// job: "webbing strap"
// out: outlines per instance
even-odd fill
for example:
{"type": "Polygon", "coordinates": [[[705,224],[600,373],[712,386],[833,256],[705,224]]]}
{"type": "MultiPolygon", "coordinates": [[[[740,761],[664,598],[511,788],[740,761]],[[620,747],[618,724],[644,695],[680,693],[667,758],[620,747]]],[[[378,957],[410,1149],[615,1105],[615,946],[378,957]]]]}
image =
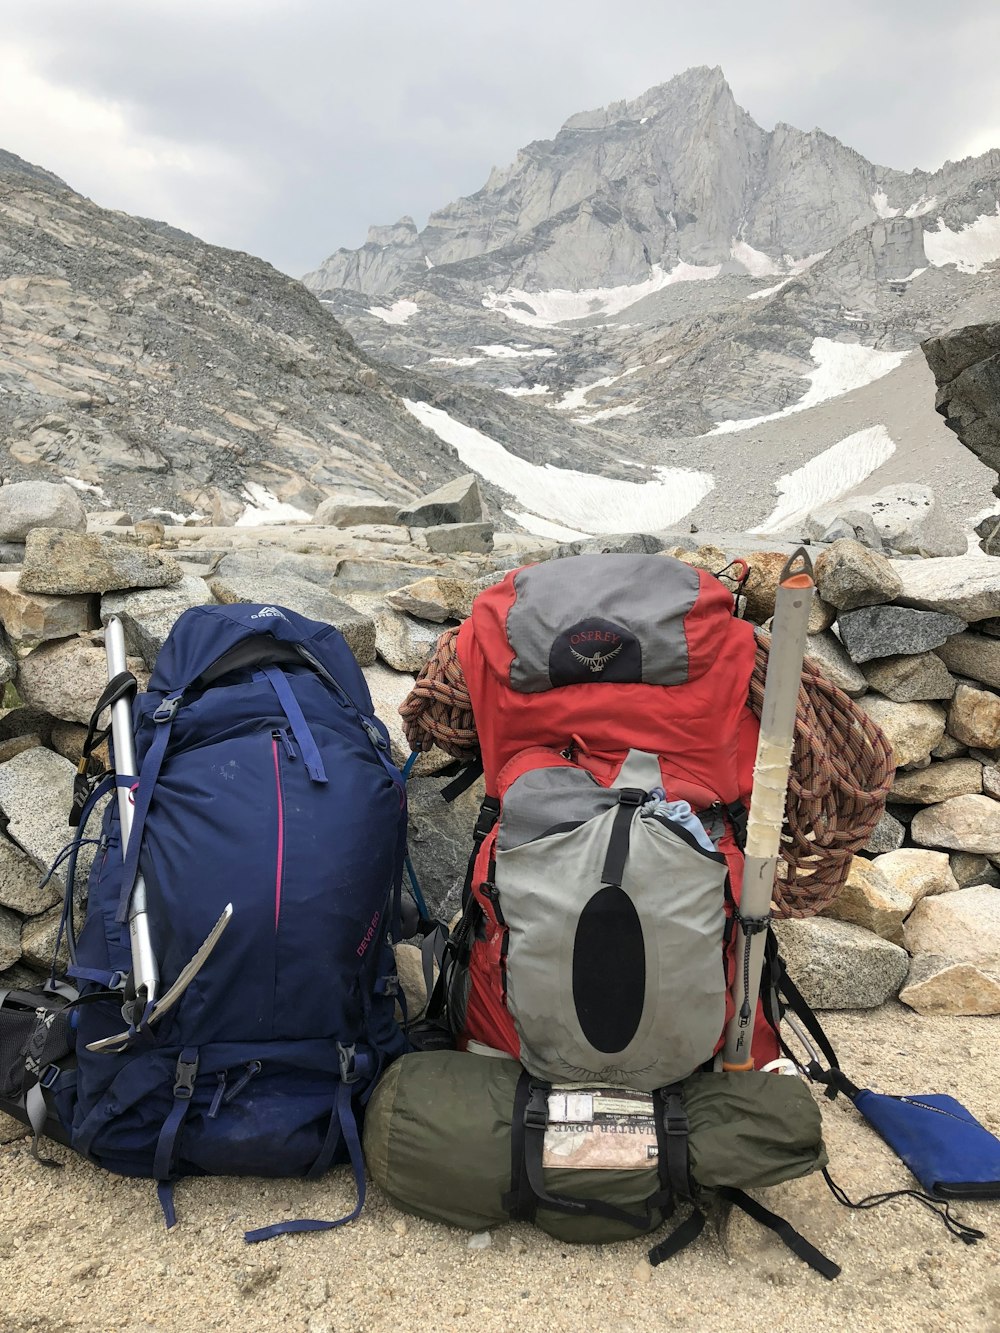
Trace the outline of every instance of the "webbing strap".
{"type": "Polygon", "coordinates": [[[646,797],[646,793],[636,788],[624,788],[619,791],[618,796],[619,804],[613,821],[601,878],[602,884],[606,886],[621,887],[629,851],[631,826],[634,815],[646,797]]]}
{"type": "Polygon", "coordinates": [[[656,1266],[677,1254],[701,1235],[706,1223],[705,1215],[696,1207],[686,1220],[682,1223],[661,1242],[648,1252],[648,1260],[651,1266],[656,1266]]]}
{"type": "Polygon", "coordinates": [[[544,1141],[548,1117],[548,1094],[551,1086],[530,1080],[527,1104],[520,1122],[523,1139],[524,1171],[529,1186],[538,1204],[551,1210],[569,1214],[598,1216],[623,1223],[642,1231],[650,1229],[650,1210],[637,1215],[599,1199],[582,1199],[574,1196],[552,1194],[545,1187],[543,1165],[544,1141]]]}
{"type": "Polygon", "coordinates": [[[337,1090],[334,1114],[347,1147],[357,1192],[357,1200],[353,1211],[335,1220],[300,1219],[276,1224],[245,1233],[246,1243],[258,1243],[281,1235],[334,1229],[355,1220],[361,1213],[366,1197],[366,1182],[360,1135],[352,1104],[351,1085],[341,1082],[337,1090]]]}
{"type": "Polygon", "coordinates": [[[772,1212],[741,1190],[733,1187],[719,1187],[718,1194],[741,1209],[756,1221],[770,1230],[796,1255],[827,1280],[834,1280],[841,1272],[841,1267],[823,1254],[796,1230],[783,1218],[772,1212]]]}
{"type": "Polygon", "coordinates": [[[173,1171],[177,1140],[192,1099],[198,1067],[198,1053],[196,1048],[185,1048],[178,1057],[173,1091],[174,1101],[159,1134],[154,1154],[153,1175],[157,1182],[157,1191],[167,1228],[172,1228],[176,1224],[171,1177],[173,1171]]]}
{"type": "Polygon", "coordinates": [[[678,1083],[661,1088],[654,1096],[654,1106],[658,1103],[661,1114],[656,1117],[658,1124],[658,1143],[661,1154],[660,1168],[661,1184],[665,1172],[671,1195],[675,1200],[688,1201],[692,1198],[689,1170],[689,1122],[683,1100],[683,1086],[678,1083]]]}
{"type": "Polygon", "coordinates": [[[441,796],[444,801],[450,803],[455,800],[473,785],[484,772],[482,757],[478,756],[463,767],[455,778],[441,789],[441,796]]]}
{"type": "Polygon", "coordinates": [[[25,1112],[32,1130],[31,1155],[39,1164],[52,1168],[60,1168],[63,1164],[40,1154],[38,1150],[38,1140],[44,1133],[48,1116],[48,1107],[41,1084],[36,1081],[27,1089],[24,1099],[25,1112]]]}
{"type": "Polygon", "coordinates": [[[124,858],[121,893],[115,918],[116,924],[124,924],[128,919],[131,896],[137,875],[145,822],[168,744],[173,723],[180,700],[180,691],[167,696],[154,715],[157,724],[150,747],[141,765],[141,771],[135,794],[133,818],[124,858]]]}
{"type": "Polygon", "coordinates": [[[261,671],[274,690],[301,750],[306,769],[312,781],[318,783],[327,783],[328,779],[318,748],[299,703],[284,672],[273,665],[264,665],[261,671]]]}

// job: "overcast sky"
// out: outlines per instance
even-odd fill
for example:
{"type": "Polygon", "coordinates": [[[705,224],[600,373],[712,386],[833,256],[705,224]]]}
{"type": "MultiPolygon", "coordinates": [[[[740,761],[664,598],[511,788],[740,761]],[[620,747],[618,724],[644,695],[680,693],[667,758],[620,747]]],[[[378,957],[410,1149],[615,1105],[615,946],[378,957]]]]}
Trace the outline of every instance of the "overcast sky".
{"type": "Polygon", "coordinates": [[[767,130],[780,120],[807,130],[818,126],[878,163],[903,169],[928,168],[1000,145],[1000,2],[994,0],[685,0],[179,0],[4,0],[0,25],[0,146],[49,169],[102,205],[160,218],[213,242],[253,252],[298,277],[339,246],[360,246],[370,223],[389,223],[409,212],[422,227],[430,211],[481,187],[493,165],[505,165],[532,139],[551,138],[569,115],[638,94],[693,65],[721,65],[739,103],[767,130]]]}

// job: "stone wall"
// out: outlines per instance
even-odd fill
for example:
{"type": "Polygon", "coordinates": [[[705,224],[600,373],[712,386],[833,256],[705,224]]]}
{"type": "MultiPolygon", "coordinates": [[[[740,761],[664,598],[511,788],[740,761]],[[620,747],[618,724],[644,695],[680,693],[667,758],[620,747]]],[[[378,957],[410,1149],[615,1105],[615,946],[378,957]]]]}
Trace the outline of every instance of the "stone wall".
{"type": "MultiPolygon", "coordinates": [[[[44,885],[42,876],[71,835],[66,818],[87,720],[105,681],[103,626],[112,614],[122,618],[132,668],[142,685],[170,628],[185,608],[207,602],[274,601],[339,627],[364,669],[377,711],[389,728],[398,763],[408,755],[397,710],[441,631],[466,617],[477,592],[523,562],[587,550],[666,551],[716,571],[740,553],[751,561],[747,615],[763,625],[773,612],[775,589],[786,554],[737,537],[692,552],[664,535],[635,534],[559,547],[543,539],[490,532],[478,498],[459,485],[454,496],[433,496],[405,513],[359,512],[346,505],[319,515],[320,523],[268,529],[166,529],[153,522],[109,531],[103,517],[62,513],[48,500],[38,525],[20,516],[21,532],[4,525],[5,506],[27,504],[20,487],[0,487],[0,541],[8,540],[0,570],[0,673],[10,706],[0,719],[0,987],[35,979],[51,958],[64,890],[58,870],[44,885]]],[[[808,652],[887,732],[899,764],[887,812],[837,902],[821,918],[778,925],[790,967],[806,995],[819,1007],[864,1008],[896,996],[923,1012],[1000,1013],[1000,562],[987,558],[891,559],[851,539],[814,547],[820,595],[814,607],[808,652]]],[[[447,917],[456,909],[478,800],[477,787],[449,807],[439,799],[448,757],[434,752],[419,759],[411,785],[411,852],[431,911],[447,917]]],[[[87,855],[78,880],[77,918],[82,917],[87,855]]]]}

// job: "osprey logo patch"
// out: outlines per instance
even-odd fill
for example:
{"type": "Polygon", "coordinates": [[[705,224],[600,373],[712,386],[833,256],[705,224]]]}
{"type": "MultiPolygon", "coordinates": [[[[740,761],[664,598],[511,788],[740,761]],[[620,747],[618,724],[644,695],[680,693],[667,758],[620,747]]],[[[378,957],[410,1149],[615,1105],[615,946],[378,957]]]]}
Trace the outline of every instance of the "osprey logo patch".
{"type": "Polygon", "coordinates": [[[550,654],[549,673],[553,685],[603,681],[627,682],[641,680],[641,650],[635,635],[620,625],[602,618],[592,617],[576,623],[557,637],[550,654]]]}
{"type": "Polygon", "coordinates": [[[605,668],[623,649],[624,643],[619,635],[609,634],[601,637],[606,641],[610,639],[612,642],[617,639],[615,646],[606,651],[598,651],[587,654],[579,652],[576,648],[572,646],[574,641],[581,642],[593,636],[589,635],[570,636],[570,651],[579,662],[584,663],[594,674],[602,672],[605,668]]]}

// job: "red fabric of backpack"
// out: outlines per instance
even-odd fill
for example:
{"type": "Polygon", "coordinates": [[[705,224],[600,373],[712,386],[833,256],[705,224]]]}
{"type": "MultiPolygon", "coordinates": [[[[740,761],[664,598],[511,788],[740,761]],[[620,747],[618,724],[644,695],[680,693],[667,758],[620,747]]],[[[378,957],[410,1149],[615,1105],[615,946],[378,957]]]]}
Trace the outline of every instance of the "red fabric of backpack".
{"type": "MultiPolygon", "coordinates": [[[[585,1078],[650,1090],[664,1086],[709,1063],[723,1045],[735,959],[733,914],[739,901],[743,864],[741,848],[759,725],[747,702],[755,657],[754,626],[735,618],[732,594],[713,576],[667,556],[603,554],[572,557],[520,569],[480,595],[458,635],[457,650],[470,693],[484,765],[487,823],[496,816],[475,855],[462,925],[457,977],[449,984],[449,1003],[461,1046],[475,1042],[517,1057],[532,1075],[561,1083],[585,1078]]],[[[758,1015],[753,1052],[757,1067],[779,1056],[775,1033],[758,1015]]]]}

